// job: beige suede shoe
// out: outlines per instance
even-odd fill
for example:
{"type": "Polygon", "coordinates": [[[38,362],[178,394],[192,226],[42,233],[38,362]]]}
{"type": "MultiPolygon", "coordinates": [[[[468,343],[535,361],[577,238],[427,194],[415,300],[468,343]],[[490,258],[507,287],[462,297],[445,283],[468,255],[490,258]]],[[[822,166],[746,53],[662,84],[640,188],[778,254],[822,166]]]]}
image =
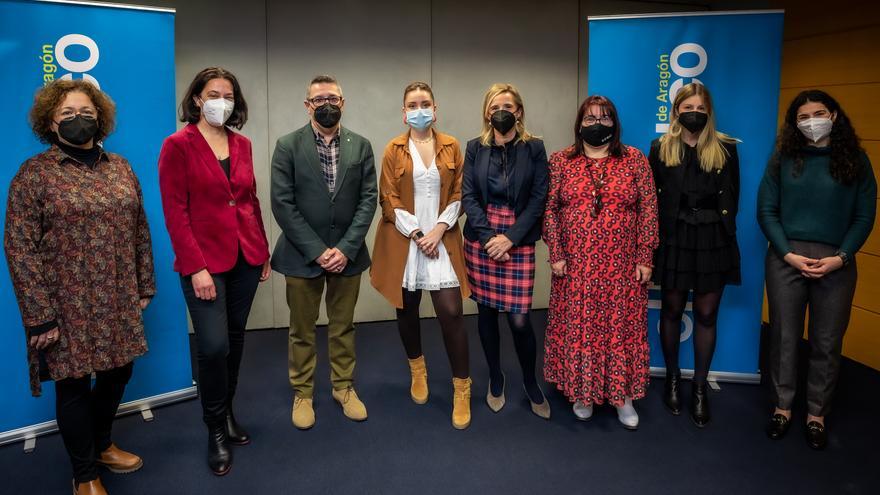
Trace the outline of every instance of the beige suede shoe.
{"type": "Polygon", "coordinates": [[[332,393],[333,398],[341,405],[345,416],[354,421],[363,421],[367,419],[367,411],[365,405],[358,397],[353,387],[349,387],[339,390],[334,389],[332,393]]]}

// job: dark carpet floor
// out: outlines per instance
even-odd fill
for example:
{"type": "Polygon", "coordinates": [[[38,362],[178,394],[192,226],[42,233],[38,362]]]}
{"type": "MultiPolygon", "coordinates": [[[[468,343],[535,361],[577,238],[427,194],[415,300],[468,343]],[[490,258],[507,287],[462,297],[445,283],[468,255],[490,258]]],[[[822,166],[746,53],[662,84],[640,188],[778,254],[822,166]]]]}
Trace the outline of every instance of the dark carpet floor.
{"type": "MultiPolygon", "coordinates": [[[[450,421],[452,390],[448,365],[435,319],[423,321],[424,346],[429,369],[430,401],[425,405],[414,405],[408,395],[409,373],[393,322],[359,324],[357,389],[369,410],[369,420],[359,424],[348,421],[330,395],[325,337],[321,339],[316,387],[316,426],[310,431],[297,431],[290,422],[291,393],[287,380],[286,330],[249,332],[236,408],[239,419],[253,436],[253,444],[235,449],[235,464],[227,477],[212,476],[205,463],[206,437],[198,401],[193,400],[154,410],[156,420],[145,424],[138,415],[121,418],[115,423],[114,441],[146,459],[143,469],[130,475],[102,474],[103,482],[111,494],[304,494],[318,493],[517,494],[880,494],[880,373],[848,360],[844,364],[833,413],[827,418],[831,444],[825,452],[810,451],[803,438],[804,405],[802,392],[795,410],[796,421],[785,440],[772,442],[762,432],[770,411],[764,386],[722,384],[722,391],[711,394],[713,421],[705,430],[696,429],[687,415],[673,417],[661,405],[662,380],[655,380],[648,397],[637,404],[642,424],[636,433],[621,428],[611,407],[599,407],[592,422],[576,422],[565,398],[555,391],[547,391],[554,415],[549,423],[531,414],[521,386],[521,379],[509,335],[503,339],[508,404],[498,415],[485,406],[486,372],[473,317],[469,317],[473,388],[472,424],[466,431],[453,430],[450,421]]],[[[23,454],[21,443],[0,448],[0,494],[70,494],[70,468],[59,434],[39,438],[33,454],[23,454]]],[[[542,333],[546,313],[540,310],[533,315],[538,335],[542,333]]]]}

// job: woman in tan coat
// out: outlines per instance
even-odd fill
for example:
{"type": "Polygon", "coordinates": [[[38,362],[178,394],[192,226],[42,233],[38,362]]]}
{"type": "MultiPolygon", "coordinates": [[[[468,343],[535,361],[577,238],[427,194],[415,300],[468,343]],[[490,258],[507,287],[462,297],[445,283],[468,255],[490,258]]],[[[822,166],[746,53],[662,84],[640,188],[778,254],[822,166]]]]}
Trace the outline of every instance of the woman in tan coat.
{"type": "Polygon", "coordinates": [[[439,320],[453,375],[454,395],[452,421],[455,428],[464,430],[470,423],[470,385],[467,335],[463,327],[462,299],[469,296],[458,217],[461,211],[461,187],[463,159],[457,139],[432,129],[436,108],[431,88],[424,82],[414,82],[405,88],[403,115],[409,130],[389,143],[384,152],[380,182],[380,199],[382,218],[377,230],[371,274],[372,285],[397,309],[398,327],[411,369],[411,396],[414,402],[422,405],[428,400],[427,372],[421,345],[419,311],[422,290],[429,290],[439,320]]]}

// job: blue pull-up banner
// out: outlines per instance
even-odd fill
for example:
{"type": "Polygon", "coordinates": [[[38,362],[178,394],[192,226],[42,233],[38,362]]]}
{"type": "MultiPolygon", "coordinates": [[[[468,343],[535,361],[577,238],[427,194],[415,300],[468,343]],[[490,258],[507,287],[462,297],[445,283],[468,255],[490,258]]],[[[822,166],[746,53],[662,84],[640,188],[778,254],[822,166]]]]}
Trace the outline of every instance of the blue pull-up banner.
{"type": "MultiPolygon", "coordinates": [[[[763,262],[767,244],[757,224],[755,211],[757,187],[773,148],[777,124],[783,16],[781,11],[728,12],[589,17],[589,94],[608,96],[618,108],[625,143],[641,149],[647,156],[651,141],[667,131],[675,95],[682,85],[692,82],[703,83],[712,94],[718,129],[741,140],[738,149],[740,161],[741,185],[737,222],[743,285],[726,287],[719,314],[717,346],[711,369],[716,378],[738,381],[755,381],[759,375],[758,361],[763,289],[763,262]]],[[[652,290],[649,308],[649,336],[652,368],[665,367],[659,343],[659,290],[652,290]]],[[[691,312],[687,311],[682,326],[681,369],[693,369],[692,337],[694,327],[691,312]]]]}
{"type": "MultiPolygon", "coordinates": [[[[5,90],[3,131],[0,135],[0,147],[6,150],[0,172],[0,218],[4,218],[9,184],[23,161],[47,148],[32,133],[27,118],[36,90],[55,79],[86,79],[100,86],[116,103],[117,130],[104,142],[105,149],[127,157],[140,181],[152,237],[158,292],[144,314],[149,352],[135,361],[134,374],[122,402],[131,409],[158,404],[193,395],[186,313],[177,275],[172,271],[173,253],[165,230],[158,184],[157,159],[163,139],[175,131],[174,10],[69,2],[0,1],[0,86],[5,90]]],[[[29,388],[25,335],[4,255],[0,251],[0,310],[4,323],[0,338],[0,444],[54,429],[54,390],[52,382],[44,383],[42,398],[32,398],[29,388]]]]}

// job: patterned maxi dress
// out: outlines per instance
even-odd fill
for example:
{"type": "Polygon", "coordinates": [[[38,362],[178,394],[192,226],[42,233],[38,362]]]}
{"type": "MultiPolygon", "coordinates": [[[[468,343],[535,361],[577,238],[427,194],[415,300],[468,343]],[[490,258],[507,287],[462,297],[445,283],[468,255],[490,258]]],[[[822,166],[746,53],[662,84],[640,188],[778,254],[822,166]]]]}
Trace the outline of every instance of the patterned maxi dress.
{"type": "Polygon", "coordinates": [[[568,158],[572,147],[553,154],[550,159],[550,187],[544,221],[544,239],[549,249],[551,263],[566,259],[567,274],[561,277],[553,277],[545,342],[545,380],[555,384],[572,401],[620,406],[627,397],[638,399],[644,397],[649,379],[649,351],[647,339],[647,310],[648,288],[635,281],[636,264],[651,266],[653,251],[658,243],[657,204],[652,174],[645,156],[635,148],[626,147],[623,157],[594,160],[582,156],[568,158]],[[598,191],[602,204],[595,219],[592,215],[594,184],[599,184],[598,191]]]}

